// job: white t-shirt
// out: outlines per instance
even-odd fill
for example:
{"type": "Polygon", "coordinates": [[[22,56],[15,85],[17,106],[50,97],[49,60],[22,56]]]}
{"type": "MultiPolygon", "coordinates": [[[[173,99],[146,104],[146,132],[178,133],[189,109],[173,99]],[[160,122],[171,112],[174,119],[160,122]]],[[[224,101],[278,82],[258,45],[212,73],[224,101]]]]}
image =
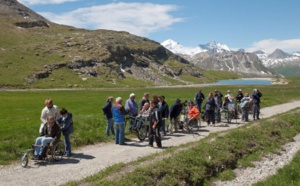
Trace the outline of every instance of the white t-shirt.
{"type": "Polygon", "coordinates": [[[46,107],[42,110],[41,116],[40,120],[41,118],[42,123],[46,123],[47,122],[47,118],[50,116],[54,117],[55,120],[58,119],[59,114],[59,110],[57,106],[55,105],[53,105],[53,107],[49,109],[50,108],[46,107]]]}

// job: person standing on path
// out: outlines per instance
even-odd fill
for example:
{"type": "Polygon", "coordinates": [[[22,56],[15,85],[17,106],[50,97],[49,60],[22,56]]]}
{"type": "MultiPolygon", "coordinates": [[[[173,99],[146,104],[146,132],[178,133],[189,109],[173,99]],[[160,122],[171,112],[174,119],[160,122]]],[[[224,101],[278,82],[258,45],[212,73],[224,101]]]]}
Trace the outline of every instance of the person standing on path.
{"type": "MultiPolygon", "coordinates": [[[[136,97],[134,93],[132,93],[129,95],[129,99],[126,100],[125,105],[125,109],[128,113],[131,116],[135,118],[138,114],[138,106],[135,100],[135,96],[136,97]]],[[[133,127],[135,123],[135,120],[130,120],[130,124],[129,129],[130,132],[133,132],[133,127]]]]}
{"type": "Polygon", "coordinates": [[[201,108],[202,110],[201,106],[202,108],[202,103],[205,98],[204,94],[202,93],[202,89],[199,89],[195,96],[195,100],[197,107],[201,114],[201,108]]]}
{"type": "Polygon", "coordinates": [[[242,89],[240,89],[239,88],[238,93],[236,96],[236,100],[237,104],[239,104],[243,98],[244,96],[242,92],[242,89]]]}
{"type": "Polygon", "coordinates": [[[115,134],[114,131],[113,120],[112,109],[112,105],[113,97],[111,96],[109,96],[105,104],[102,109],[104,114],[106,117],[107,121],[106,132],[106,136],[109,137],[110,135],[110,130],[113,135],[115,134]]]}
{"type": "Polygon", "coordinates": [[[44,125],[47,121],[48,117],[51,116],[55,119],[53,120],[57,120],[59,116],[59,110],[57,106],[53,104],[53,103],[52,99],[49,98],[45,100],[45,104],[46,106],[42,110],[40,120],[41,118],[42,124],[40,126],[39,133],[43,132],[42,131],[42,129],[44,125]]]}
{"type": "Polygon", "coordinates": [[[214,127],[215,125],[215,109],[216,105],[215,100],[212,93],[210,93],[209,92],[208,97],[206,100],[205,109],[206,109],[207,121],[207,125],[210,125],[211,121],[214,127]]]}
{"type": "Polygon", "coordinates": [[[242,121],[244,121],[248,122],[249,121],[248,114],[249,116],[250,104],[250,98],[248,93],[245,93],[245,96],[241,99],[240,103],[240,107],[242,112],[242,121]]]}
{"type": "Polygon", "coordinates": [[[220,112],[222,105],[222,99],[223,95],[217,90],[215,90],[215,94],[214,97],[216,105],[215,110],[215,116],[218,123],[221,122],[221,112],[220,112]]]}
{"type": "Polygon", "coordinates": [[[181,105],[181,100],[179,99],[177,99],[175,103],[171,106],[169,115],[170,117],[168,128],[168,130],[172,135],[173,131],[172,126],[174,123],[175,132],[178,132],[178,117],[180,114],[183,107],[182,103],[181,105]]]}
{"type": "Polygon", "coordinates": [[[64,141],[65,145],[65,152],[67,157],[73,156],[72,155],[70,139],[70,136],[71,134],[74,130],[73,122],[72,118],[72,114],[68,112],[65,108],[63,108],[60,110],[60,114],[61,116],[57,121],[60,125],[60,127],[65,139],[64,141]]]}
{"type": "Polygon", "coordinates": [[[125,140],[125,115],[127,115],[128,114],[122,104],[122,98],[117,96],[115,104],[112,107],[112,113],[114,118],[115,128],[115,144],[126,145],[125,140]]]}
{"type": "Polygon", "coordinates": [[[164,136],[166,135],[165,124],[165,122],[169,115],[169,107],[167,103],[165,102],[165,98],[163,95],[159,97],[160,102],[159,102],[158,106],[161,112],[162,118],[162,125],[161,129],[164,136]]]}
{"type": "Polygon", "coordinates": [[[259,119],[260,109],[260,97],[262,97],[262,93],[257,89],[254,89],[252,94],[253,110],[253,120],[258,119],[259,121],[260,117],[259,119]]]}
{"type": "Polygon", "coordinates": [[[158,148],[162,148],[161,138],[160,134],[160,130],[162,119],[162,117],[160,109],[158,108],[158,104],[157,100],[152,100],[150,103],[150,107],[151,109],[149,117],[150,122],[149,135],[149,146],[152,147],[153,147],[153,144],[155,138],[156,143],[158,148]]]}

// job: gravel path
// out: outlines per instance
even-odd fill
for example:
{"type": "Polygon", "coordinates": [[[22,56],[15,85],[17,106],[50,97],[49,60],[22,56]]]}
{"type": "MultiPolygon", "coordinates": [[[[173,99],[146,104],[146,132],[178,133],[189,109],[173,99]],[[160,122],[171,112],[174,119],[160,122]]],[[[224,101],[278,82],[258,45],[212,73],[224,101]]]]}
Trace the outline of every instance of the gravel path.
{"type": "MultiPolygon", "coordinates": [[[[163,137],[162,143],[164,148],[162,149],[147,147],[147,141],[140,143],[136,140],[132,140],[125,146],[121,146],[109,143],[86,146],[76,150],[71,158],[64,158],[63,160],[53,163],[40,163],[29,160],[28,168],[23,168],[18,164],[0,167],[0,185],[2,186],[45,185],[59,185],[74,180],[79,180],[96,173],[114,164],[122,162],[128,162],[136,160],[141,157],[154,153],[162,151],[166,148],[186,143],[192,141],[196,141],[203,138],[211,133],[230,129],[238,127],[241,122],[237,119],[237,124],[234,119],[229,127],[221,127],[222,124],[217,127],[208,127],[203,122],[204,127],[195,135],[183,133],[176,133],[170,136],[163,137]]],[[[300,105],[300,100],[289,103],[261,109],[262,118],[266,118],[295,108],[300,105]]],[[[237,180],[241,180],[240,182],[232,183],[229,182],[219,183],[219,185],[248,185],[253,183],[249,181],[258,181],[258,176],[263,172],[259,171],[257,173],[252,170],[251,172],[254,176],[248,176],[250,173],[245,173],[237,177],[237,180]]],[[[291,160],[287,156],[286,161],[277,160],[277,163],[263,163],[266,167],[259,168],[265,172],[265,176],[263,178],[267,176],[272,165],[285,164],[291,160]]],[[[290,143],[294,150],[285,152],[289,154],[291,158],[297,150],[294,147],[294,145],[300,147],[300,139],[297,144],[290,143]]],[[[268,158],[272,160],[276,158],[268,158]]]]}

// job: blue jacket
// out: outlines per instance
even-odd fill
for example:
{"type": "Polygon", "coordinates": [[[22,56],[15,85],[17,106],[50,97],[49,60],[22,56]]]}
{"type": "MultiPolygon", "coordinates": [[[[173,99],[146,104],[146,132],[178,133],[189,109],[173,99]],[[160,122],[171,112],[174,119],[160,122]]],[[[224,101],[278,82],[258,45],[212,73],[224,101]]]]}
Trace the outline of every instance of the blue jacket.
{"type": "Polygon", "coordinates": [[[260,103],[260,97],[262,97],[262,93],[260,92],[254,92],[252,95],[253,103],[260,103]]]}
{"type": "Polygon", "coordinates": [[[138,107],[136,101],[131,99],[130,97],[126,102],[125,104],[125,108],[129,113],[130,115],[137,116],[138,112],[138,107]]]}
{"type": "Polygon", "coordinates": [[[66,118],[60,117],[57,121],[60,125],[62,127],[60,127],[63,134],[63,135],[67,135],[72,133],[74,130],[73,122],[72,118],[72,114],[71,113],[67,113],[67,117],[66,118]]]}
{"type": "Polygon", "coordinates": [[[112,107],[112,103],[108,101],[107,101],[103,108],[102,107],[103,112],[105,115],[107,120],[112,118],[113,117],[112,114],[112,109],[111,111],[112,107]]]}
{"type": "Polygon", "coordinates": [[[127,115],[128,114],[125,109],[121,104],[115,103],[112,107],[112,112],[114,119],[114,123],[124,123],[125,121],[125,115],[127,115]]]}

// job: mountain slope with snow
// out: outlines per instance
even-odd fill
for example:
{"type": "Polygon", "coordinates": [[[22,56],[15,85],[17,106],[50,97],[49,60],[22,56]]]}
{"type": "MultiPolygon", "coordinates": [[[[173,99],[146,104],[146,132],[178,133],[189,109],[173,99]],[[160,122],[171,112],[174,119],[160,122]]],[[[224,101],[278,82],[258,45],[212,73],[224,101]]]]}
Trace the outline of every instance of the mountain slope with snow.
{"type": "Polygon", "coordinates": [[[206,52],[212,53],[213,54],[220,53],[228,51],[231,51],[229,47],[227,45],[215,42],[216,41],[211,41],[210,43],[204,44],[199,44],[198,46],[192,47],[186,47],[175,41],[171,39],[169,39],[165,41],[160,44],[172,52],[178,54],[193,56],[199,53],[206,52]]]}

